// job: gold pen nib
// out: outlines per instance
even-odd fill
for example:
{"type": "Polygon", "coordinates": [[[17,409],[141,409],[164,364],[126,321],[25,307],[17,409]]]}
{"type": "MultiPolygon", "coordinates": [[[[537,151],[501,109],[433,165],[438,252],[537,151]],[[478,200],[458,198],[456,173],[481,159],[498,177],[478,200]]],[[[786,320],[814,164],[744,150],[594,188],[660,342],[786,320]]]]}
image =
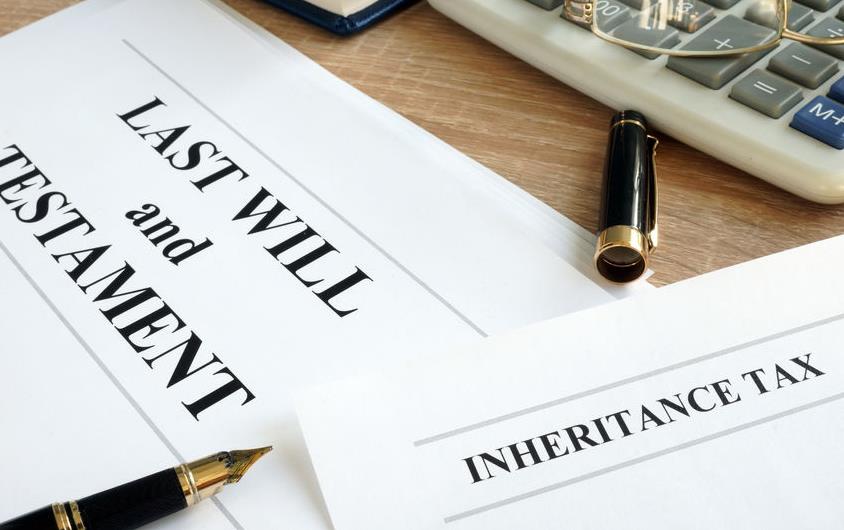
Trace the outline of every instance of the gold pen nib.
{"type": "Polygon", "coordinates": [[[220,492],[226,484],[237,483],[253,464],[262,456],[270,451],[272,447],[256,448],[258,449],[226,451],[217,453],[198,460],[182,464],[174,468],[188,507],[193,505],[220,492]]]}
{"type": "Polygon", "coordinates": [[[271,451],[273,447],[269,446],[260,448],[245,450],[236,450],[228,452],[229,457],[226,463],[228,474],[228,478],[225,482],[230,484],[238,482],[253,464],[265,454],[271,451]]]}

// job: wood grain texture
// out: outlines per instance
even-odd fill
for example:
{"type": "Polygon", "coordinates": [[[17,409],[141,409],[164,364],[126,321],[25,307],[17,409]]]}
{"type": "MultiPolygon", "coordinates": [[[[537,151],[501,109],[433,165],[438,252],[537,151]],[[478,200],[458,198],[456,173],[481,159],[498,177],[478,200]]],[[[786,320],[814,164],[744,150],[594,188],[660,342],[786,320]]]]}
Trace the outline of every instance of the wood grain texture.
{"type": "MultiPolygon", "coordinates": [[[[425,3],[416,4],[368,31],[350,38],[338,38],[257,0],[228,0],[229,4],[345,80],[517,184],[588,229],[596,229],[602,162],[611,110],[516,59],[437,13],[425,3]]],[[[844,232],[844,208],[816,205],[791,195],[663,135],[658,158],[661,200],[661,247],[652,262],[654,284],[662,285],[844,232]]],[[[0,34],[5,34],[76,2],[73,0],[0,0],[0,34]]]]}

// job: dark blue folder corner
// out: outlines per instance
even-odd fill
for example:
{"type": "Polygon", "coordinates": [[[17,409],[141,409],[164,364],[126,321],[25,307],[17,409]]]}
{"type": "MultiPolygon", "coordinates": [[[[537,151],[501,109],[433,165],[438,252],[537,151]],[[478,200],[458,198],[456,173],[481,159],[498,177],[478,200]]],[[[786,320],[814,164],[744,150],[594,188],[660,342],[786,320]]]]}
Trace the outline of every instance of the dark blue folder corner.
{"type": "Polygon", "coordinates": [[[373,4],[350,16],[341,16],[318,7],[304,0],[264,0],[268,3],[283,9],[312,23],[339,35],[350,35],[363,29],[383,18],[416,1],[417,0],[378,0],[373,4]]]}

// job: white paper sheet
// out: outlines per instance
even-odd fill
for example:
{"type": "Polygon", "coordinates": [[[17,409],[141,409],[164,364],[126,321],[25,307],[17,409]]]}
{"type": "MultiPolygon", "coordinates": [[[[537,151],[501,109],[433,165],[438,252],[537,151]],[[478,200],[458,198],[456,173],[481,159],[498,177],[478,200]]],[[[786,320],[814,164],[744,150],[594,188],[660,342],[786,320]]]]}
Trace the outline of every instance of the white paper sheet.
{"type": "Polygon", "coordinates": [[[26,456],[3,464],[16,479],[0,485],[0,521],[55,500],[80,497],[188,459],[225,449],[271,444],[277,447],[244,480],[215,499],[159,524],[160,528],[325,528],[328,524],[292,409],[293,388],[336,379],[543,318],[606,302],[614,297],[566,262],[589,242],[565,221],[530,202],[489,172],[324,71],[296,51],[234,20],[229,12],[199,0],[128,0],[90,3],[0,39],[0,250],[0,349],[7,364],[7,381],[0,389],[1,452],[26,456]],[[276,206],[278,228],[259,229],[262,213],[276,206]],[[191,145],[200,153],[221,152],[190,170],[191,145]],[[195,360],[180,368],[187,346],[202,341],[195,360]],[[173,246],[181,238],[212,245],[186,256],[190,243],[173,246]],[[214,180],[208,177],[234,162],[250,176],[234,171],[214,180]],[[307,226],[319,235],[292,245],[307,226]],[[155,313],[154,329],[138,324],[155,313]],[[180,229],[158,227],[165,218],[180,229]]]}
{"type": "Polygon", "coordinates": [[[650,528],[794,528],[835,529],[844,521],[844,448],[844,277],[840,273],[844,249],[843,236],[699,277],[630,299],[539,324],[381,373],[323,386],[305,394],[300,409],[302,428],[337,530],[375,529],[650,528]]]}

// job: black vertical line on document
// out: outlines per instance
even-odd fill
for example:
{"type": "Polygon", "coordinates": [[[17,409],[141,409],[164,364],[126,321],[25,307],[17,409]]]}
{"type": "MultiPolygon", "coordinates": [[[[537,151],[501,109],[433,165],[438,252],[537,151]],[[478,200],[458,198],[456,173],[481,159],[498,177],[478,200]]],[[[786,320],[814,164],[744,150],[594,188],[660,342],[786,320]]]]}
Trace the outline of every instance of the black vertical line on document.
{"type": "Polygon", "coordinates": [[[351,230],[415,282],[419,286],[480,335],[485,338],[488,334],[452,304],[356,226],[274,159],[201,100],[156,63],[126,39],[121,40],[128,48],[212,116],[228,130],[256,152],[260,156],[284,175],[292,182],[314,200],[327,210],[351,230]]]}
{"type": "MultiPolygon", "coordinates": [[[[0,240],[0,249],[40,297],[112,384],[123,396],[140,417],[178,462],[185,462],[186,460],[161,430],[121,383],[86,341],[65,317],[44,291],[5,245],[0,240]]],[[[239,530],[244,530],[242,526],[232,515],[216,498],[212,498],[213,502],[234,527],[239,530]]]]}

